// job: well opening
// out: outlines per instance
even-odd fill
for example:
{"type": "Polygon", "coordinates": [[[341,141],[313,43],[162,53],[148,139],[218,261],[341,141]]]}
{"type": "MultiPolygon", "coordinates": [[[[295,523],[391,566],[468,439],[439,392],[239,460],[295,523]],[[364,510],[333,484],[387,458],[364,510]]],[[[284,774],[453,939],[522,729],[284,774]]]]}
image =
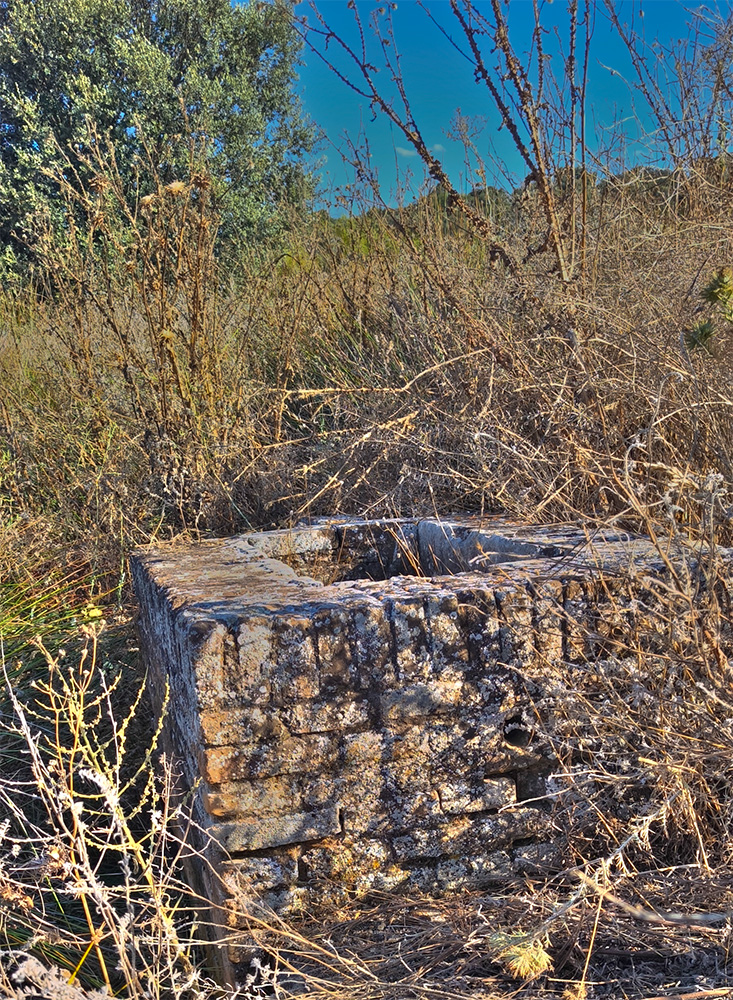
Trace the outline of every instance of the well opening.
{"type": "Polygon", "coordinates": [[[481,571],[494,564],[537,558],[554,558],[570,553],[586,540],[577,530],[559,526],[542,528],[543,537],[538,540],[532,528],[510,524],[502,519],[486,519],[486,528],[482,530],[480,521],[470,519],[446,521],[428,520],[419,521],[387,520],[368,522],[317,522],[311,526],[311,547],[293,546],[293,533],[285,532],[254,534],[247,537],[255,549],[266,535],[277,540],[268,546],[268,552],[299,574],[306,575],[326,585],[357,580],[384,581],[396,576],[434,577],[481,571]]]}

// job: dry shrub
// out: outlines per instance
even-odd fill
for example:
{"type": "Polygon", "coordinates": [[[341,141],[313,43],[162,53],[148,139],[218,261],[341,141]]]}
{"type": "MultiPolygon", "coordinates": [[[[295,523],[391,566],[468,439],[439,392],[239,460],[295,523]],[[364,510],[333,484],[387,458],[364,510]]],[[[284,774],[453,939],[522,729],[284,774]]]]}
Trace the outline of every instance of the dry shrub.
{"type": "MultiPolygon", "coordinates": [[[[204,288],[206,321],[196,317],[181,290],[166,293],[176,322],[150,312],[157,285],[115,276],[90,298],[86,283],[69,277],[60,303],[44,302],[3,361],[6,394],[3,491],[11,518],[42,519],[38,527],[91,554],[96,566],[115,564],[130,544],[181,530],[221,533],[327,513],[435,513],[504,510],[534,520],[614,517],[638,526],[636,500],[660,524],[672,516],[697,532],[710,513],[704,499],[707,476],[730,478],[730,371],[724,326],[715,333],[715,352],[686,350],[684,336],[715,264],[729,259],[729,238],[721,226],[714,249],[704,228],[667,264],[676,235],[653,232],[653,216],[629,215],[598,235],[619,245],[588,246],[597,258],[594,278],[581,292],[562,289],[535,259],[520,282],[488,264],[480,241],[460,230],[445,233],[441,216],[428,206],[334,223],[315,217],[275,259],[244,262],[237,289],[204,288]],[[206,325],[218,347],[197,353],[195,330],[206,325]],[[85,349],[73,359],[74,316],[85,349]],[[31,355],[38,346],[33,367],[21,367],[17,354],[31,355]],[[84,299],[84,309],[73,313],[73,295],[84,299]]],[[[723,489],[715,517],[725,539],[727,505],[723,489]]]]}
{"type": "Polygon", "coordinates": [[[0,880],[3,938],[0,948],[0,986],[5,996],[21,997],[34,987],[47,994],[57,987],[70,998],[84,996],[83,988],[92,986],[131,997],[189,997],[207,985],[195,962],[195,915],[179,872],[181,857],[186,851],[178,832],[185,827],[184,805],[174,805],[172,791],[173,768],[156,754],[157,735],[139,717],[144,691],[103,655],[105,621],[96,618],[78,630],[83,644],[76,655],[61,651],[54,657],[41,645],[48,669],[36,669],[32,684],[6,681],[2,745],[0,880]]]}

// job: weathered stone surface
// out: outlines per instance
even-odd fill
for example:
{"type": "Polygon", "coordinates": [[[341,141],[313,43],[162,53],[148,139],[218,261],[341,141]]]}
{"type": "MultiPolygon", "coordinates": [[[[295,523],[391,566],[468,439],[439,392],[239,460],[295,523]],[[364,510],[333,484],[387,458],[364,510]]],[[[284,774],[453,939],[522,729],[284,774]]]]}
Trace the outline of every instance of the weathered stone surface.
{"type": "Polygon", "coordinates": [[[462,679],[443,681],[434,681],[430,683],[410,683],[397,690],[386,692],[381,696],[380,703],[381,717],[385,725],[395,725],[409,720],[428,716],[436,712],[449,712],[460,701],[463,686],[462,679]]]}
{"type": "Polygon", "coordinates": [[[341,740],[338,734],[317,734],[300,737],[283,737],[278,736],[251,744],[223,746],[213,746],[203,749],[200,766],[203,779],[213,785],[229,781],[260,778],[284,774],[296,774],[311,771],[326,772],[339,755],[341,740]]]}
{"type": "Polygon", "coordinates": [[[417,826],[408,833],[396,837],[393,842],[393,850],[398,861],[425,859],[438,859],[444,857],[467,857],[484,854],[488,846],[499,848],[509,845],[515,840],[540,835],[547,830],[547,818],[537,810],[529,808],[517,808],[513,812],[500,815],[486,815],[451,817],[441,822],[417,826]]]}
{"type": "Polygon", "coordinates": [[[449,858],[439,861],[435,866],[419,867],[411,870],[409,878],[410,887],[421,891],[440,894],[458,891],[464,889],[479,889],[506,882],[516,875],[517,871],[512,853],[506,851],[493,851],[485,854],[478,853],[468,858],[449,858]]]}
{"type": "Polygon", "coordinates": [[[294,849],[287,851],[273,852],[271,857],[250,857],[223,863],[221,869],[222,879],[232,896],[251,895],[255,896],[260,893],[293,884],[297,880],[299,855],[294,849]]]}
{"type": "Polygon", "coordinates": [[[490,778],[479,781],[467,779],[444,783],[437,788],[442,809],[450,815],[493,810],[516,803],[517,798],[515,781],[509,778],[490,778]]]}
{"type": "MultiPolygon", "coordinates": [[[[533,527],[489,517],[480,520],[337,522],[136,553],[131,565],[140,606],[140,636],[158,705],[168,702],[167,739],[192,798],[195,827],[189,832],[203,863],[189,866],[198,891],[211,900],[214,920],[231,928],[246,926],[247,915],[273,909],[283,917],[343,903],[350,895],[401,888],[439,893],[484,885],[560,865],[557,789],[548,791],[554,757],[536,708],[549,690],[550,704],[568,701],[573,674],[597,656],[624,655],[644,626],[646,644],[655,644],[654,589],[668,574],[668,565],[648,540],[609,530],[588,534],[576,526],[533,527]]],[[[234,949],[219,956],[219,968],[246,956],[234,949]]]]}
{"type": "Polygon", "coordinates": [[[244,851],[254,851],[269,847],[275,847],[296,843],[303,843],[342,832],[337,808],[333,806],[316,812],[289,814],[284,813],[239,819],[228,823],[215,824],[210,827],[210,833],[220,846],[230,853],[244,851]]]}

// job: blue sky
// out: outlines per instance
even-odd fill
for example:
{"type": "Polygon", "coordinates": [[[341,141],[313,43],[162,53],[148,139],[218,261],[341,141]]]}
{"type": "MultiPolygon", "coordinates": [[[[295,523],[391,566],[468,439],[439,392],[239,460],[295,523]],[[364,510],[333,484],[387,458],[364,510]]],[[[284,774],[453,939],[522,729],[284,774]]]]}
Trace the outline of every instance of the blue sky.
{"type": "MultiPolygon", "coordinates": [[[[479,154],[509,175],[504,184],[521,183],[525,172],[507,131],[498,129],[500,123],[484,84],[476,85],[470,63],[454,49],[423,8],[457,41],[466,44],[447,0],[398,0],[393,14],[394,34],[413,113],[426,142],[443,162],[453,182],[464,190],[480,182],[472,157],[466,162],[464,147],[447,135],[457,109],[479,129],[475,141],[479,154]]],[[[354,172],[343,163],[340,152],[364,138],[368,140],[372,167],[377,171],[383,195],[391,202],[398,196],[398,185],[407,183],[414,193],[425,178],[421,163],[401,133],[379,112],[373,113],[368,101],[353,92],[308,48],[304,49],[299,86],[304,108],[325,136],[319,150],[323,191],[351,183],[354,172]]],[[[645,158],[645,144],[635,139],[652,126],[633,90],[634,72],[626,50],[599,3],[591,5],[594,11],[589,67],[587,135],[589,147],[596,151],[614,148],[619,155],[618,126],[630,137],[624,154],[629,162],[645,158]]],[[[716,11],[725,16],[730,13],[730,4],[679,3],[674,0],[618,0],[616,6],[621,22],[634,25],[650,46],[656,42],[666,47],[685,37],[695,17],[716,11]]],[[[559,61],[559,45],[567,44],[567,0],[546,0],[542,5],[545,46],[553,65],[559,61]]],[[[352,45],[358,45],[358,30],[347,0],[316,0],[316,7],[333,31],[352,45]]],[[[509,0],[509,34],[520,56],[531,48],[533,17],[532,0],[509,0]]],[[[317,47],[355,80],[354,70],[333,40],[325,51],[322,41],[313,39],[317,47]]],[[[390,5],[372,0],[355,0],[366,31],[374,10],[390,5]]],[[[368,33],[367,41],[370,58],[376,66],[383,67],[381,54],[368,33]]],[[[315,24],[315,17],[308,3],[300,2],[295,12],[315,24]]],[[[381,67],[378,78],[390,90],[389,72],[381,67]]],[[[490,12],[488,0],[477,0],[479,11],[490,12]]]]}

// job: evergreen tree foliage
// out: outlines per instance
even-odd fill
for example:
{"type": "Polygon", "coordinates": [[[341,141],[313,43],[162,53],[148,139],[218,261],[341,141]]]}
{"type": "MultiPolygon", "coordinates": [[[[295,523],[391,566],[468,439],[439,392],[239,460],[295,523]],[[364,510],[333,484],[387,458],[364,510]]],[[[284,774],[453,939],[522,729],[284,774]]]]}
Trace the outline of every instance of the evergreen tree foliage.
{"type": "Polygon", "coordinates": [[[292,25],[292,9],[287,0],[230,5],[230,0],[0,0],[0,254],[28,256],[32,218],[42,212],[60,221],[64,210],[57,196],[58,184],[47,174],[62,167],[67,180],[83,185],[91,135],[111,141],[120,174],[128,180],[131,198],[147,195],[156,184],[186,179],[193,145],[206,149],[207,171],[214,180],[213,199],[223,219],[223,236],[240,241],[261,238],[273,230],[279,205],[301,197],[307,180],[301,159],[311,143],[311,131],[303,119],[293,86],[300,44],[292,25]]]}

